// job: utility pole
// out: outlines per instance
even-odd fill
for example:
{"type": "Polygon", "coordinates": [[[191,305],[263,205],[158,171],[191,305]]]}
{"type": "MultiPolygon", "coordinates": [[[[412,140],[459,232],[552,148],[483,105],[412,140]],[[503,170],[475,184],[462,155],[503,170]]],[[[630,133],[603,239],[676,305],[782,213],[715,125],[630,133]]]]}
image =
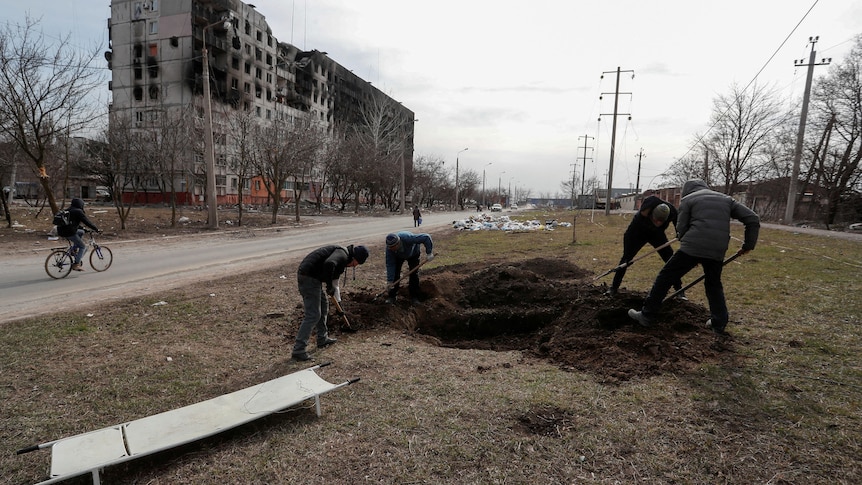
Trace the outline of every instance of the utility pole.
{"type": "MultiPolygon", "coordinates": [[[[578,137],[584,139],[584,143],[583,161],[582,180],[581,195],[584,195],[584,189],[585,189],[584,185],[585,181],[586,168],[587,154],[586,156],[587,149],[593,150],[593,147],[588,147],[587,143],[589,139],[595,139],[587,135],[578,137]]],[[[591,156],[589,160],[592,160],[591,156]]]]}
{"type": "Polygon", "coordinates": [[[457,152],[456,157],[455,185],[455,205],[452,210],[456,210],[460,207],[459,192],[459,154],[469,149],[465,148],[457,152]]]}
{"type": "Polygon", "coordinates": [[[815,62],[816,52],[814,48],[820,36],[808,37],[811,45],[811,50],[808,64],[805,64],[803,59],[793,61],[796,67],[808,66],[805,88],[795,149],[793,166],[789,184],[789,190],[785,216],[785,225],[792,225],[797,194],[797,187],[803,144],[810,94],[810,90],[812,82],[814,66],[821,65],[827,65],[831,62],[831,58],[823,58],[820,63],[815,62]]]}
{"type": "MultiPolygon", "coordinates": [[[[621,71],[619,66],[616,71],[607,71],[603,73],[602,78],[606,73],[616,72],[616,84],[614,94],[614,105],[612,129],[612,135],[610,153],[609,168],[607,180],[607,190],[605,202],[605,215],[608,216],[610,215],[612,183],[613,175],[613,169],[615,150],[615,144],[616,130],[618,111],[618,99],[620,94],[627,94],[631,95],[631,93],[619,93],[620,72],[634,72],[633,70],[621,71]]],[[[629,118],[631,119],[630,113],[625,113],[629,118]]],[[[602,93],[603,95],[612,93],[602,93]]],[[[600,95],[600,100],[603,98],[600,95]]]]}
{"type": "Polygon", "coordinates": [[[709,175],[709,149],[704,145],[705,150],[704,159],[703,176],[702,178],[707,185],[710,186],[709,175]]]}
{"type": "Polygon", "coordinates": [[[638,167],[637,172],[636,183],[635,192],[639,194],[640,192],[639,185],[639,181],[641,169],[641,160],[644,155],[643,150],[641,147],[640,151],[637,156],[638,156],[638,167]]]}

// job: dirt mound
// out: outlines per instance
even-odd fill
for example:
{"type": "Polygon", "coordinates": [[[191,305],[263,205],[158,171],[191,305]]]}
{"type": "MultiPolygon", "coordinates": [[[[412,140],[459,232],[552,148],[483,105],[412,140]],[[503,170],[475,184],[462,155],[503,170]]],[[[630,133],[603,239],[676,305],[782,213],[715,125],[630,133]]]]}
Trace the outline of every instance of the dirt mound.
{"type": "Polygon", "coordinates": [[[556,363],[563,367],[593,373],[602,380],[626,380],[636,376],[648,376],[666,372],[685,372],[706,361],[717,361],[728,349],[726,341],[717,339],[703,324],[709,312],[701,306],[688,302],[672,301],[664,306],[660,321],[653,328],[640,328],[627,315],[628,308],[640,308],[645,294],[622,292],[614,298],[603,295],[605,288],[591,284],[592,274],[562,259],[538,258],[515,263],[442,267],[423,272],[421,278],[422,304],[410,305],[404,284],[397,304],[388,306],[368,295],[354,295],[346,309],[355,330],[395,326],[403,326],[412,333],[426,336],[439,345],[460,348],[476,348],[496,350],[519,350],[556,363]]]}

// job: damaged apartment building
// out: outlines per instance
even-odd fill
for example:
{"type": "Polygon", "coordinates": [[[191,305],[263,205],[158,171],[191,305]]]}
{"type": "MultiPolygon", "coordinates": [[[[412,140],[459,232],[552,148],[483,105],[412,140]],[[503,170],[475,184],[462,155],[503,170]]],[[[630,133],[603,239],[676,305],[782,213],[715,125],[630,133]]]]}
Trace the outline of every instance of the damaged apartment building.
{"type": "MultiPolygon", "coordinates": [[[[110,117],[112,127],[126,126],[142,140],[157,139],[163,117],[189,113],[199,127],[204,124],[203,51],[207,52],[212,111],[217,204],[236,204],[239,185],[243,184],[243,193],[255,197],[250,179],[242,180],[231,170],[230,158],[236,156],[238,141],[231,120],[232,114],[243,111],[262,124],[288,120],[310,120],[329,133],[359,122],[363,101],[382,95],[396,111],[395,116],[404,120],[405,158],[412,170],[414,113],[318,50],[304,51],[275,37],[264,16],[252,5],[236,0],[111,0],[111,17],[109,21],[109,50],[106,55],[111,73],[110,89],[112,94],[110,117]]],[[[168,177],[180,204],[198,204],[203,200],[206,178],[202,143],[190,138],[170,169],[153,169],[150,174],[137,175],[139,200],[158,203],[168,177]]]]}

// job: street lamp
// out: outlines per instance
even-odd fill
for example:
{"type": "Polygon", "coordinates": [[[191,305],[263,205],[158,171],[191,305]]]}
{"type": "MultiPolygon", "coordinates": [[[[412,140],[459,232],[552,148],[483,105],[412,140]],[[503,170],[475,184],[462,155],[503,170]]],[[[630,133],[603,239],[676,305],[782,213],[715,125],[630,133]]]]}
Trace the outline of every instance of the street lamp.
{"type": "Polygon", "coordinates": [[[506,173],[505,171],[504,171],[499,174],[498,179],[498,191],[497,195],[500,199],[501,206],[503,202],[503,200],[501,196],[502,195],[501,190],[501,183],[502,175],[506,173]]]}
{"type": "Polygon", "coordinates": [[[206,191],[206,203],[208,207],[208,229],[218,229],[218,219],[216,201],[216,188],[215,165],[213,131],[213,124],[210,89],[209,65],[206,33],[208,28],[221,24],[225,30],[230,29],[232,16],[228,15],[224,17],[219,21],[208,25],[203,28],[203,44],[202,48],[203,66],[203,76],[202,76],[204,95],[205,125],[205,141],[204,154],[207,174],[206,191]]]}
{"type": "MultiPolygon", "coordinates": [[[[402,149],[401,158],[400,191],[400,207],[399,214],[404,214],[405,210],[406,198],[405,168],[405,157],[402,149]]],[[[415,133],[415,125],[413,125],[413,128],[411,132],[411,140],[412,138],[412,134],[415,133]]],[[[416,117],[411,120],[414,123],[419,121],[416,117]]],[[[413,153],[411,149],[411,160],[412,162],[413,153]]],[[[403,104],[400,101],[399,104],[403,104]]],[[[413,146],[411,142],[411,147],[413,146]]]]}
{"type": "Polygon", "coordinates": [[[454,210],[458,209],[460,200],[459,199],[459,156],[461,152],[469,150],[466,148],[457,152],[456,157],[456,174],[455,181],[455,203],[454,210]]]}
{"type": "Polygon", "coordinates": [[[482,206],[484,207],[486,204],[486,192],[485,188],[486,174],[486,167],[491,165],[494,162],[490,162],[483,167],[483,168],[482,199],[482,206]]]}
{"type": "Polygon", "coordinates": [[[507,197],[507,204],[511,209],[511,199],[512,195],[511,188],[511,183],[514,178],[515,177],[510,177],[508,186],[507,197]]]}

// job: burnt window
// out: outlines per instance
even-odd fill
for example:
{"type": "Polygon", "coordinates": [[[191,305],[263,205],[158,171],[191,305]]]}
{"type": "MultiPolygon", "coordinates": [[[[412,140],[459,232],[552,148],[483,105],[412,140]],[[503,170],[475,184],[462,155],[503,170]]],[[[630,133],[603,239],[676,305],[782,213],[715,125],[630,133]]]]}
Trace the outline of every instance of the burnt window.
{"type": "Polygon", "coordinates": [[[157,100],[159,97],[159,87],[155,85],[151,85],[149,88],[149,98],[152,100],[157,100]]]}
{"type": "Polygon", "coordinates": [[[133,89],[133,95],[135,100],[140,102],[143,98],[143,89],[138,86],[133,89]]]}

